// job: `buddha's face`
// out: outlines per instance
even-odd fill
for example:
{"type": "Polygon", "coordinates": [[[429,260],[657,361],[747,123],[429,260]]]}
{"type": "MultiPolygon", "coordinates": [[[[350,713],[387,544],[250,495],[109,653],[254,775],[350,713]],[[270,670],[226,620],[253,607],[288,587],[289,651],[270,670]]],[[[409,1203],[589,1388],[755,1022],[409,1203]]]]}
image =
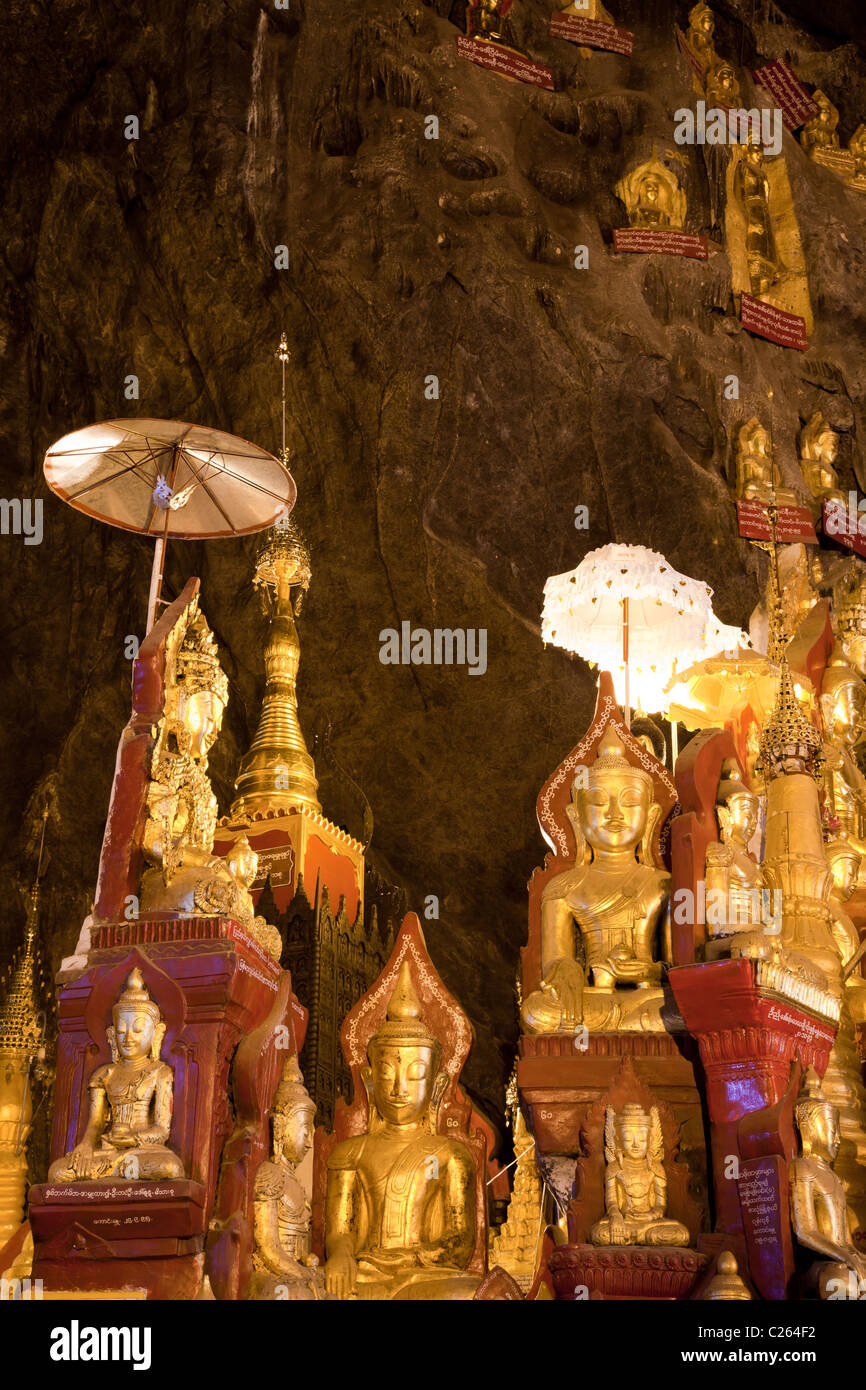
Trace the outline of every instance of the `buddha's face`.
{"type": "Polygon", "coordinates": [[[838,852],[833,855],[830,864],[835,886],[833,896],[845,903],[852,895],[857,883],[860,862],[860,855],[852,850],[845,852],[838,852]]]}
{"type": "Polygon", "coordinates": [[[199,758],[205,756],[213,744],[221,727],[224,710],[223,703],[213,691],[201,690],[189,695],[182,695],[179,704],[179,717],[190,734],[191,740],[190,752],[193,757],[199,758]]]}
{"type": "Polygon", "coordinates": [[[432,1047],[418,1044],[392,1044],[388,1042],[372,1046],[369,1055],[373,1081],[373,1096],[378,1111],[386,1122],[396,1125],[412,1125],[422,1119],[431,1103],[436,1072],[432,1047]]]}
{"type": "Polygon", "coordinates": [[[714,17],[711,11],[707,9],[699,12],[694,21],[694,25],[697,31],[707,39],[711,38],[714,31],[714,17]]]}
{"type": "Polygon", "coordinates": [[[716,87],[722,91],[729,92],[735,87],[735,77],[734,70],[726,64],[717,69],[716,76],[716,87]]]}
{"type": "Polygon", "coordinates": [[[756,832],[758,821],[758,798],[750,794],[743,793],[729,797],[727,804],[729,812],[732,837],[747,846],[756,832]]]}
{"type": "Polygon", "coordinates": [[[577,797],[578,820],[586,840],[592,847],[607,850],[629,849],[639,843],[645,831],[651,802],[651,791],[644,781],[632,771],[615,769],[589,775],[587,788],[579,790],[577,797]]]}
{"type": "Polygon", "coordinates": [[[646,1157],[649,1144],[649,1118],[645,1116],[621,1117],[619,1126],[622,1148],[626,1156],[633,1159],[641,1159],[646,1157]]]}
{"type": "Polygon", "coordinates": [[[746,146],[745,153],[746,160],[753,166],[759,169],[763,164],[763,148],[758,144],[750,144],[746,146]]]}
{"type": "Polygon", "coordinates": [[[833,464],[837,458],[838,450],[838,437],[835,431],[825,429],[816,439],[816,454],[819,460],[828,464],[833,464]]]}
{"type": "Polygon", "coordinates": [[[228,863],[233,876],[248,888],[252,887],[256,876],[258,864],[258,855],[244,838],[234,846],[228,858],[228,863]]]}
{"type": "Polygon", "coordinates": [[[148,1055],[154,1038],[155,1024],[151,1014],[145,1010],[126,1007],[117,1010],[114,1024],[117,1049],[123,1060],[134,1060],[148,1055]]]}
{"type": "Polygon", "coordinates": [[[850,681],[839,687],[835,694],[824,699],[825,715],[830,732],[848,743],[855,743],[862,730],[866,689],[861,682],[850,681]]]}
{"type": "Polygon", "coordinates": [[[832,1164],[837,1156],[841,1141],[838,1110],[830,1105],[817,1108],[809,1118],[808,1125],[810,1133],[812,1151],[818,1153],[832,1164]]]}
{"type": "Polygon", "coordinates": [[[310,1107],[304,1106],[303,1108],[293,1111],[289,1116],[283,1132],[283,1152],[286,1159],[295,1166],[299,1165],[312,1146],[313,1142],[314,1110],[310,1107]]]}

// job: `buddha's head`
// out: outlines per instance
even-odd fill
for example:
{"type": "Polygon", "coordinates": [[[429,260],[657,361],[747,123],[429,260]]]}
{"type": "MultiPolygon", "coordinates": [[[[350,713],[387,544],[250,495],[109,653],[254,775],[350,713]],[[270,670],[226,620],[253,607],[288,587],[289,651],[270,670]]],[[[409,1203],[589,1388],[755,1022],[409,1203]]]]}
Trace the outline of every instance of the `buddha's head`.
{"type": "Polygon", "coordinates": [[[816,1156],[832,1164],[839,1150],[841,1139],[838,1109],[825,1096],[819,1077],[813,1068],[809,1066],[804,1077],[801,1091],[795,1109],[795,1114],[804,1157],[816,1156]]]}
{"type": "Polygon", "coordinates": [[[658,179],[655,175],[651,174],[643,178],[639,186],[639,195],[641,205],[657,205],[662,199],[662,189],[658,179]]]}
{"type": "Polygon", "coordinates": [[[638,846],[646,834],[651,809],[654,805],[654,784],[649,774],[628,762],[624,755],[624,746],[611,727],[607,729],[599,745],[597,758],[587,771],[586,786],[572,788],[572,819],[578,839],[582,838],[593,850],[605,852],[633,849],[638,846]]]}
{"type": "Polygon", "coordinates": [[[708,79],[708,85],[712,87],[712,92],[719,95],[730,94],[739,94],[739,83],[736,71],[730,63],[723,62],[714,67],[708,79]]]}
{"type": "Polygon", "coordinates": [[[759,138],[752,132],[744,148],[744,156],[747,162],[756,169],[762,168],[764,161],[764,150],[759,138]]]}
{"type": "Polygon", "coordinates": [[[234,877],[248,889],[252,888],[256,877],[258,866],[258,855],[250,844],[245,833],[236,840],[227,857],[227,862],[230,870],[234,877]]]}
{"type": "Polygon", "coordinates": [[[759,797],[745,786],[739,775],[739,769],[731,769],[726,777],[719,785],[717,797],[717,812],[724,842],[733,841],[744,847],[750,843],[757,829],[759,817],[759,797]]]}
{"type": "Polygon", "coordinates": [[[273,1146],[274,1158],[278,1160],[282,1156],[295,1167],[301,1163],[313,1144],[315,1106],[304,1084],[296,1054],[286,1059],[274,1101],[273,1116],[273,1146]]]}
{"type": "Polygon", "coordinates": [[[866,717],[866,684],[849,664],[841,647],[837,644],[834,648],[824,673],[821,688],[821,708],[828,737],[841,739],[844,743],[850,746],[857,742],[863,730],[866,717]]]}
{"type": "Polygon", "coordinates": [[[624,1105],[617,1117],[617,1124],[622,1152],[630,1159],[639,1160],[646,1158],[649,1150],[651,1126],[651,1116],[637,1103],[629,1102],[624,1105]]]}
{"type": "Polygon", "coordinates": [[[714,31],[714,15],[710,8],[704,3],[699,3],[693,7],[688,16],[690,28],[699,33],[708,41],[712,36],[714,31]]]}
{"type": "Polygon", "coordinates": [[[109,1030],[109,1039],[122,1059],[128,1061],[138,1060],[151,1054],[159,1032],[160,1038],[164,1030],[158,1005],[151,999],[139,969],[135,968],[128,976],[125,988],[112,1009],[113,1028],[109,1030]]]}
{"type": "Polygon", "coordinates": [[[379,1116],[389,1125],[404,1127],[415,1126],[431,1117],[447,1082],[447,1073],[440,1071],[442,1045],[430,1034],[421,1017],[421,1006],[410,975],[408,961],[404,959],[387,1010],[386,1020],[368,1043],[369,1069],[364,1078],[379,1116]]]}
{"type": "Polygon", "coordinates": [[[831,838],[826,847],[826,856],[832,872],[834,883],[830,896],[837,901],[843,903],[849,900],[856,888],[862,857],[845,837],[831,838]]]}

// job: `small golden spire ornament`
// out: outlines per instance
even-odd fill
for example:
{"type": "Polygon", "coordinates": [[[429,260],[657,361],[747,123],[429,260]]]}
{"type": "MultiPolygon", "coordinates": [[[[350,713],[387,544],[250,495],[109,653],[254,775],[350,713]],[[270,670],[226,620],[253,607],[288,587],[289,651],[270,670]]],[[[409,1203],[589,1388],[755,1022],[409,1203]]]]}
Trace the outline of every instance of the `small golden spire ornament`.
{"type": "Polygon", "coordinates": [[[775,706],[761,733],[756,769],[763,771],[767,781],[783,772],[806,771],[817,780],[823,768],[823,753],[821,736],[806,716],[797,697],[787,659],[783,656],[780,665],[779,689],[775,706]]]}

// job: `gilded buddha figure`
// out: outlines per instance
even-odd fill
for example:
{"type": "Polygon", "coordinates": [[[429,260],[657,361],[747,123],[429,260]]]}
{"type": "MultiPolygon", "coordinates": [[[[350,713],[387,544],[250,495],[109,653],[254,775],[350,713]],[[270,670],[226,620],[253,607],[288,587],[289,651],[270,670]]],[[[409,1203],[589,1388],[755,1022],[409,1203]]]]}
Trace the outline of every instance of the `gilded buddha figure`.
{"type": "Polygon", "coordinates": [[[308,1301],[327,1297],[317,1259],[311,1252],[311,1207],[296,1171],[312,1146],[315,1105],[304,1085],[297,1056],[287,1058],[275,1098],[272,1122],[273,1143],[272,1159],[261,1164],[255,1179],[255,1244],[250,1298],[259,1300],[280,1299],[308,1301]]]}
{"type": "Polygon", "coordinates": [[[839,488],[839,478],[834,465],[838,456],[839,435],[825,419],[821,411],[817,409],[810,417],[799,436],[799,449],[801,470],[813,498],[817,502],[828,499],[846,500],[845,495],[839,488]]]}
{"type": "Polygon", "coordinates": [[[714,63],[707,71],[704,78],[705,85],[704,95],[708,107],[716,107],[725,110],[742,108],[742,96],[738,74],[734,66],[725,60],[714,63]]]}
{"type": "Polygon", "coordinates": [[[748,849],[758,826],[760,799],[741,781],[738,767],[732,767],[718,786],[716,813],[720,828],[720,839],[707,846],[705,880],[707,904],[707,959],[712,959],[730,945],[731,937],[762,929],[762,901],[763,881],[760,868],[748,849]]]}
{"type": "Polygon", "coordinates": [[[666,1217],[667,1181],[664,1165],[664,1145],[658,1110],[653,1106],[648,1114],[638,1103],[626,1103],[618,1114],[611,1105],[607,1107],[605,1117],[605,1216],[590,1229],[589,1241],[596,1245],[687,1246],[690,1240],[688,1229],[681,1223],[666,1217]]]}
{"type": "Polygon", "coordinates": [[[689,13],[688,18],[689,25],[686,40],[695,57],[701,64],[704,71],[719,61],[714,44],[715,17],[712,11],[706,4],[701,2],[695,5],[689,13]]]}
{"type": "Polygon", "coordinates": [[[853,557],[845,562],[833,580],[832,597],[833,628],[845,658],[860,677],[866,679],[866,572],[861,561],[853,557]]]}
{"type": "Polygon", "coordinates": [[[679,229],[683,227],[686,210],[686,198],[674,173],[666,167],[654,152],[651,159],[638,167],[618,181],[615,190],[617,196],[625,205],[631,227],[644,228],[679,229]]]}
{"type": "Polygon", "coordinates": [[[857,763],[854,750],[866,727],[866,683],[848,663],[838,642],[834,648],[822,679],[821,704],[825,733],[825,787],[827,802],[832,815],[838,820],[842,832],[855,850],[862,855],[866,854],[866,781],[857,763]]]}
{"type": "Polygon", "coordinates": [[[366,1133],[338,1142],[328,1159],[324,1281],[329,1292],[342,1299],[389,1300],[471,1300],[480,1279],[465,1272],[475,1244],[475,1165],[470,1151],[462,1142],[437,1134],[436,1118],[449,1076],[441,1069],[442,1047],[426,1028],[405,959],[387,1009],[386,1020],[368,1044],[368,1067],[361,1073],[368,1093],[369,1122],[366,1133]]]}
{"type": "Polygon", "coordinates": [[[749,501],[757,501],[765,505],[775,502],[779,505],[797,505],[797,498],[793,490],[781,487],[781,476],[776,462],[771,434],[756,417],[752,417],[738,430],[736,445],[736,497],[749,501]]]}
{"type": "Polygon", "coordinates": [[[820,88],[813,93],[813,98],[819,108],[817,114],[805,123],[800,133],[800,144],[811,158],[817,158],[821,151],[839,149],[840,144],[837,128],[839,120],[839,111],[820,88]]]}
{"type": "Polygon", "coordinates": [[[661,808],[654,801],[652,777],[626,760],[623,745],[610,728],[601,740],[596,761],[589,767],[585,788],[574,784],[569,812],[578,848],[574,866],[549,881],[542,898],[542,985],[527,997],[522,1008],[523,1025],[531,1032],[572,1031],[585,1020],[588,1027],[618,1023],[617,1006],[642,1003],[634,994],[660,985],[661,966],[654,957],[655,936],[668,906],[670,875],[650,862],[650,845],[661,808]],[[595,990],[585,989],[590,978],[595,990]]]}
{"type": "Polygon", "coordinates": [[[106,1030],[113,1060],[96,1068],[89,1081],[90,1107],[85,1133],[76,1147],[51,1165],[48,1176],[50,1182],[70,1182],[111,1177],[150,1180],[184,1177],[181,1159],[167,1147],[172,1115],[173,1069],[159,1057],[165,1026],[157,1004],[151,998],[139,970],[133,969],[112,1011],[113,1025],[106,1030]]]}
{"type": "Polygon", "coordinates": [[[733,192],[742,210],[745,222],[745,242],[751,293],[757,297],[767,293],[779,277],[781,266],[776,244],[771,206],[770,184],[764,167],[764,151],[759,141],[752,134],[744,147],[734,175],[733,192]]]}
{"type": "Polygon", "coordinates": [[[809,1067],[795,1111],[801,1142],[801,1153],[790,1165],[790,1201],[793,1228],[800,1244],[822,1256],[824,1261],[817,1270],[819,1290],[824,1298],[833,1294],[832,1281],[839,1280],[841,1286],[846,1285],[851,1271],[857,1279],[866,1279],[866,1257],[856,1249],[851,1238],[844,1187],[833,1166],[841,1141],[838,1110],[826,1097],[817,1074],[809,1067]]]}

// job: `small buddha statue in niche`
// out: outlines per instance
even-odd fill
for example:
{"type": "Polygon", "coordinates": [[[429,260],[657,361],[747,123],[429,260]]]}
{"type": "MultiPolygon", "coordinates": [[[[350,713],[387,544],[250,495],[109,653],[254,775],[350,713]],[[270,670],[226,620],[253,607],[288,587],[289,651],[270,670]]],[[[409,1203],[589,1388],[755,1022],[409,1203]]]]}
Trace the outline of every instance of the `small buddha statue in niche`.
{"type": "Polygon", "coordinates": [[[106,1031],[113,1060],[96,1068],[89,1081],[90,1105],[85,1134],[74,1149],[50,1165],[48,1182],[90,1181],[108,1177],[144,1180],[183,1178],[183,1162],[167,1146],[172,1117],[173,1069],[158,1057],[166,1027],[158,1007],[145,986],[140,970],[133,969],[112,1011],[113,1023],[106,1031]]]}
{"type": "Polygon", "coordinates": [[[770,432],[754,416],[738,430],[736,448],[736,497],[749,501],[757,501],[765,505],[772,504],[792,506],[797,505],[796,492],[781,486],[781,477],[775,458],[770,432]]]}
{"type": "Polygon", "coordinates": [[[705,99],[708,107],[716,107],[722,110],[731,109],[740,109],[742,105],[742,94],[738,75],[734,66],[725,60],[712,65],[705,74],[705,99]]]}
{"type": "Polygon", "coordinates": [[[821,411],[817,410],[812,414],[800,433],[799,440],[800,463],[802,472],[813,498],[819,502],[826,498],[847,501],[845,495],[839,488],[839,478],[834,466],[838,455],[839,435],[826,421],[821,411]]]}
{"type": "Polygon", "coordinates": [[[475,1245],[475,1167],[471,1152],[463,1143],[436,1133],[436,1117],[449,1077],[441,1068],[442,1045],[426,1028],[407,962],[403,960],[388,1007],[386,1020],[368,1044],[368,1066],[361,1074],[368,1093],[369,1119],[366,1133],[338,1142],[329,1158],[325,1214],[325,1286],[335,1297],[369,1300],[465,1300],[473,1297],[480,1278],[465,1271],[475,1245]]]}
{"type": "Polygon", "coordinates": [[[585,1020],[584,989],[589,976],[597,989],[611,995],[625,985],[646,989],[660,984],[661,967],[652,954],[656,933],[668,905],[670,878],[664,870],[651,865],[651,839],[660,813],[650,775],[627,761],[621,741],[610,727],[600,742],[596,761],[589,767],[586,787],[573,786],[569,814],[578,846],[574,867],[549,881],[542,897],[542,985],[525,999],[521,1013],[528,1032],[572,1031],[585,1020]],[[576,957],[575,926],[579,934],[583,964],[576,957]]]}
{"type": "Polygon", "coordinates": [[[795,1234],[800,1244],[822,1256],[825,1261],[816,1272],[822,1298],[834,1292],[830,1280],[839,1279],[845,1285],[851,1270],[858,1279],[866,1279],[866,1257],[853,1246],[849,1225],[845,1189],[833,1166],[841,1141],[838,1110],[826,1097],[816,1072],[810,1067],[806,1072],[795,1112],[801,1143],[801,1154],[792,1161],[789,1169],[791,1217],[795,1234]]]}
{"type": "Polygon", "coordinates": [[[664,1165],[664,1145],[658,1110],[654,1105],[648,1114],[639,1104],[629,1102],[624,1105],[618,1115],[611,1105],[605,1109],[605,1216],[590,1229],[589,1240],[594,1245],[688,1246],[690,1238],[688,1229],[681,1223],[666,1217],[667,1181],[664,1165]]]}
{"type": "Polygon", "coordinates": [[[751,292],[757,297],[766,294],[778,279],[781,271],[781,265],[776,245],[771,204],[770,185],[764,165],[764,151],[759,141],[752,134],[744,147],[734,175],[733,186],[734,195],[741,207],[745,222],[745,241],[751,292]]]}
{"type": "Polygon", "coordinates": [[[800,142],[802,147],[811,158],[817,158],[820,151],[839,148],[840,143],[837,128],[839,120],[839,112],[822,90],[816,90],[812,95],[819,109],[816,115],[805,123],[800,133],[800,142]]]}
{"type": "Polygon", "coordinates": [[[652,158],[619,180],[615,189],[617,197],[626,205],[630,227],[682,229],[686,212],[686,198],[674,173],[665,166],[654,152],[652,158]]]}
{"type": "Polygon", "coordinates": [[[763,881],[759,866],[748,850],[757,828],[759,817],[759,797],[742,782],[737,766],[729,768],[718,789],[716,813],[720,828],[720,840],[709,844],[706,851],[705,881],[707,902],[707,959],[714,958],[730,945],[732,936],[761,930],[763,881]]]}
{"type": "Polygon", "coordinates": [[[304,1084],[297,1056],[287,1058],[275,1098],[272,1121],[273,1144],[272,1159],[261,1164],[256,1174],[254,1219],[255,1241],[250,1298],[259,1300],[282,1299],[305,1301],[327,1298],[318,1260],[311,1252],[311,1205],[295,1171],[312,1146],[315,1106],[304,1084]]]}

